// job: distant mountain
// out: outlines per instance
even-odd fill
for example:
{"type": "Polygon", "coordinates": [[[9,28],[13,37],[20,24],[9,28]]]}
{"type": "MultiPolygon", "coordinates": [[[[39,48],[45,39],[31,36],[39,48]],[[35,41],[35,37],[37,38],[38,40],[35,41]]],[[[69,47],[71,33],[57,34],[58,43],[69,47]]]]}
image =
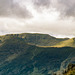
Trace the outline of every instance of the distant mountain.
{"type": "Polygon", "coordinates": [[[6,39],[8,39],[12,37],[13,36],[14,37],[18,37],[24,39],[27,43],[40,46],[53,46],[63,41],[68,40],[68,38],[63,38],[65,39],[60,38],[56,38],[47,34],[43,34],[33,33],[35,34],[29,33],[25,33],[21,34],[13,34],[2,36],[0,38],[0,43],[4,41],[6,39]]]}
{"type": "MultiPolygon", "coordinates": [[[[62,47],[60,48],[50,47],[52,42],[52,45],[56,44],[55,43],[53,44],[54,41],[56,41],[60,42],[66,40],[70,40],[68,39],[58,39],[48,35],[44,34],[13,34],[9,35],[1,36],[0,39],[1,40],[0,43],[0,75],[50,75],[59,70],[60,70],[61,64],[65,59],[68,59],[69,55],[71,58],[72,52],[74,57],[75,55],[75,48],[69,47],[62,47]]],[[[63,65],[66,65],[71,62],[69,60],[68,62],[63,65]]]]}

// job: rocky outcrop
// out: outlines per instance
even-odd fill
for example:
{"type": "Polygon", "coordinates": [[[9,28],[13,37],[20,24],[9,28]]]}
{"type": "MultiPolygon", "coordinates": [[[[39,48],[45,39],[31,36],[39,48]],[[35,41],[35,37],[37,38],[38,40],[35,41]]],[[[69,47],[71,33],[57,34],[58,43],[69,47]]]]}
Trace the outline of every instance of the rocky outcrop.
{"type": "Polygon", "coordinates": [[[68,67],[63,74],[64,75],[75,75],[75,64],[69,64],[68,67]]]}

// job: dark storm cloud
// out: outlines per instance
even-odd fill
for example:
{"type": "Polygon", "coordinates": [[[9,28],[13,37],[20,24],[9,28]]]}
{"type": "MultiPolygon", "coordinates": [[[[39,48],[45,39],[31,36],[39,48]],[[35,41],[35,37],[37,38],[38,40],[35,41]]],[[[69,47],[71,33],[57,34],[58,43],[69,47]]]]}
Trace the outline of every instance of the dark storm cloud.
{"type": "Polygon", "coordinates": [[[29,12],[28,11],[24,6],[24,8],[19,5],[19,3],[15,2],[13,1],[15,0],[0,0],[0,17],[12,17],[25,18],[31,17],[31,13],[29,12]]]}
{"type": "Polygon", "coordinates": [[[75,0],[57,0],[58,2],[57,7],[58,5],[57,9],[61,12],[61,15],[63,15],[67,17],[71,17],[69,16],[75,17],[75,0]]]}
{"type": "Polygon", "coordinates": [[[51,0],[32,0],[34,1],[34,5],[38,7],[49,7],[50,5],[51,0]]]}

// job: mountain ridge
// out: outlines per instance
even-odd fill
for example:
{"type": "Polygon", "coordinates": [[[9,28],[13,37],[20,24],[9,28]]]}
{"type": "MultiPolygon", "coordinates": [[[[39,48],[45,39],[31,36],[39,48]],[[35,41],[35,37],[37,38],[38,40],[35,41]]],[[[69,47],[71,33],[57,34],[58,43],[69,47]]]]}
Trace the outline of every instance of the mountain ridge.
{"type": "MultiPolygon", "coordinates": [[[[60,40],[57,39],[47,35],[31,34],[32,35],[28,34],[15,34],[17,35],[11,34],[11,35],[7,35],[2,37],[0,37],[1,42],[0,43],[1,44],[0,47],[0,75],[52,75],[54,71],[55,72],[59,70],[60,70],[61,63],[73,53],[75,53],[75,48],[71,47],[60,47],[62,48],[53,47],[46,45],[44,44],[47,44],[48,41],[50,46],[50,42],[52,44],[53,43],[56,41],[57,41],[56,43],[60,42],[61,41],[63,40],[59,39],[60,40]],[[36,37],[37,35],[37,39],[36,41],[36,37]],[[52,40],[54,42],[51,42],[52,40]]],[[[67,63],[63,65],[69,64],[67,63]]],[[[66,40],[68,40],[67,38],[66,40]]],[[[75,54],[74,55],[75,57],[75,54]]]]}
{"type": "Polygon", "coordinates": [[[0,36],[0,42],[4,41],[3,40],[11,38],[12,36],[15,37],[15,36],[18,37],[23,38],[26,42],[34,45],[43,46],[53,46],[61,42],[69,39],[70,38],[56,38],[47,34],[43,34],[35,33],[24,33],[20,34],[8,34],[4,36],[0,36]]]}

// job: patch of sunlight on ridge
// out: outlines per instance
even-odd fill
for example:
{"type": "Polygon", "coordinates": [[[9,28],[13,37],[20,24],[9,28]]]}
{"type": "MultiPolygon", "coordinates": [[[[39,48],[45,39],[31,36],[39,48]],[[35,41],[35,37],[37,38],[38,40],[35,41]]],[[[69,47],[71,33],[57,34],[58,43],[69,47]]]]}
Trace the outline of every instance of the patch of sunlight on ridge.
{"type": "Polygon", "coordinates": [[[68,47],[66,46],[71,47],[75,47],[73,44],[74,43],[74,39],[73,38],[65,41],[63,41],[51,47],[68,47]]]}

